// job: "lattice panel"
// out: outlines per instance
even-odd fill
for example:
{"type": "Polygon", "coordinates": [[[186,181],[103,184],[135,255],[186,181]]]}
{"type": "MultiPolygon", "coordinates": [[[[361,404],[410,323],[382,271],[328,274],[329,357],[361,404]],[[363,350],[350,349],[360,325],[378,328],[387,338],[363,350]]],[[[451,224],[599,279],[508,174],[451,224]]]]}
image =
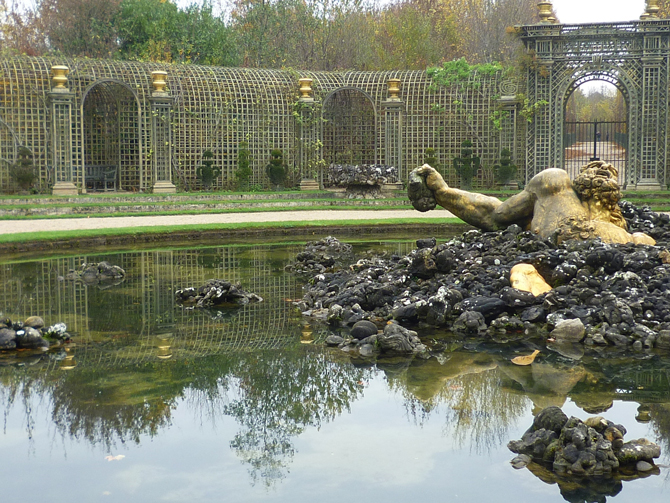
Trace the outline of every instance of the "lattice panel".
{"type": "Polygon", "coordinates": [[[667,178],[668,86],[668,59],[670,55],[670,20],[659,20],[613,24],[565,25],[537,25],[521,27],[521,35],[530,56],[536,59],[527,72],[528,97],[531,103],[546,99],[550,104],[547,112],[536,114],[527,134],[527,159],[529,176],[549,166],[564,166],[563,137],[565,103],[576,87],[590,80],[604,80],[616,85],[624,95],[628,109],[627,166],[620,175],[627,186],[641,182],[665,188],[667,178]]]}

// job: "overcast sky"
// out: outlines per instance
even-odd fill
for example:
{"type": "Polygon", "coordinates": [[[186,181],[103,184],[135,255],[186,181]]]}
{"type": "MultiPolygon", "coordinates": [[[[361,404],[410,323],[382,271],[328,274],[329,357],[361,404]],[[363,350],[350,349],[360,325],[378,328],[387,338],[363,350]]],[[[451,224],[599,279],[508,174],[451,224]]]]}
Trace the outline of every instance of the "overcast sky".
{"type": "Polygon", "coordinates": [[[561,22],[568,24],[579,23],[610,22],[639,20],[640,15],[645,11],[645,0],[553,0],[554,9],[561,22]]]}

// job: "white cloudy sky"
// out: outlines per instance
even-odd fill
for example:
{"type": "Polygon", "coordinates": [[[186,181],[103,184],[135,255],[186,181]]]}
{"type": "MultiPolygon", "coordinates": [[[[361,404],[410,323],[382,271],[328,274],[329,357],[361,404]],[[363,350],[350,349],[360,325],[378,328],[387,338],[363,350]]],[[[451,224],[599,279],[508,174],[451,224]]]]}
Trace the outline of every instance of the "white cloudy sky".
{"type": "Polygon", "coordinates": [[[640,16],[645,10],[645,0],[553,0],[554,9],[562,23],[582,23],[623,21],[638,20],[640,16]]]}
{"type": "MultiPolygon", "coordinates": [[[[552,0],[555,9],[562,23],[582,23],[624,21],[637,20],[644,11],[645,5],[645,0],[552,0]]],[[[203,0],[175,0],[179,5],[184,6],[194,3],[200,4],[203,0]]],[[[16,0],[17,3],[31,6],[35,4],[35,0],[16,0]]],[[[231,0],[213,0],[213,5],[227,5],[231,0]]],[[[376,0],[381,3],[385,3],[389,0],[376,0]]]]}

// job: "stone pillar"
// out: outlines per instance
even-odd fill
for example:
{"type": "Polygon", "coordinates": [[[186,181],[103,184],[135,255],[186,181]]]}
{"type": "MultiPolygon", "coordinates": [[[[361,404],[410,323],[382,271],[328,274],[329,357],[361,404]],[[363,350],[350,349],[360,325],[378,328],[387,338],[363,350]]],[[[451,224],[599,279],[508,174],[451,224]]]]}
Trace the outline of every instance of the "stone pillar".
{"type": "Polygon", "coordinates": [[[398,173],[398,182],[407,178],[407,174],[404,170],[402,155],[403,120],[403,116],[405,109],[405,105],[400,96],[400,79],[392,78],[387,81],[387,99],[382,102],[385,119],[385,141],[384,164],[397,167],[398,173]]]}
{"type": "Polygon", "coordinates": [[[51,70],[53,87],[48,94],[50,100],[51,112],[52,163],[54,175],[54,186],[52,190],[53,195],[78,195],[78,190],[73,180],[72,151],[72,109],[74,97],[67,86],[69,68],[65,66],[53,66],[51,70]]]}
{"type": "Polygon", "coordinates": [[[300,96],[297,104],[299,116],[298,132],[299,136],[299,160],[301,171],[301,190],[319,190],[322,185],[322,178],[323,174],[320,168],[321,152],[321,142],[319,138],[319,119],[311,86],[313,79],[309,78],[299,78],[300,96]]]}
{"type": "Polygon", "coordinates": [[[171,179],[172,173],[172,126],[171,128],[173,99],[165,89],[167,72],[163,71],[155,71],[151,72],[153,91],[150,98],[151,110],[151,147],[152,153],[151,158],[153,193],[176,193],[176,188],[171,179]]]}

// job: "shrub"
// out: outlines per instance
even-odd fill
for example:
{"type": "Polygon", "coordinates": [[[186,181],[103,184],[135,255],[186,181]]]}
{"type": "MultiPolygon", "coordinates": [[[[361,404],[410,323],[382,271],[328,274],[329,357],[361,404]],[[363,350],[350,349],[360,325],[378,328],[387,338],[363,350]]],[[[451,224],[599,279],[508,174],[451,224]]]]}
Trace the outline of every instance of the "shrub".
{"type": "Polygon", "coordinates": [[[26,146],[19,147],[17,155],[18,159],[14,164],[10,166],[9,173],[10,177],[22,190],[27,191],[31,189],[37,177],[33,163],[33,154],[26,146]]]}
{"type": "Polygon", "coordinates": [[[501,184],[507,184],[514,179],[517,170],[517,166],[512,164],[510,150],[505,148],[501,150],[499,164],[494,165],[494,169],[496,181],[501,184]]]}
{"type": "Polygon", "coordinates": [[[456,172],[459,176],[461,180],[461,188],[468,190],[472,188],[472,181],[481,166],[480,158],[473,155],[472,142],[469,140],[464,140],[461,145],[461,156],[453,159],[453,166],[456,172]]]}
{"type": "Polygon", "coordinates": [[[252,175],[251,160],[251,151],[250,153],[248,142],[244,141],[238,144],[238,152],[237,156],[238,160],[238,168],[235,173],[238,183],[238,188],[245,190],[249,188],[249,182],[252,175]]]}
{"type": "Polygon", "coordinates": [[[286,177],[286,171],[283,159],[283,152],[279,149],[273,149],[271,152],[271,158],[269,162],[266,166],[266,174],[270,180],[271,184],[276,188],[282,185],[286,177]]]}
{"type": "Polygon", "coordinates": [[[210,150],[206,150],[203,154],[203,158],[202,165],[197,168],[196,175],[200,180],[204,189],[208,191],[211,187],[213,180],[221,175],[221,168],[212,166],[214,162],[213,159],[214,155],[210,150]]]}

